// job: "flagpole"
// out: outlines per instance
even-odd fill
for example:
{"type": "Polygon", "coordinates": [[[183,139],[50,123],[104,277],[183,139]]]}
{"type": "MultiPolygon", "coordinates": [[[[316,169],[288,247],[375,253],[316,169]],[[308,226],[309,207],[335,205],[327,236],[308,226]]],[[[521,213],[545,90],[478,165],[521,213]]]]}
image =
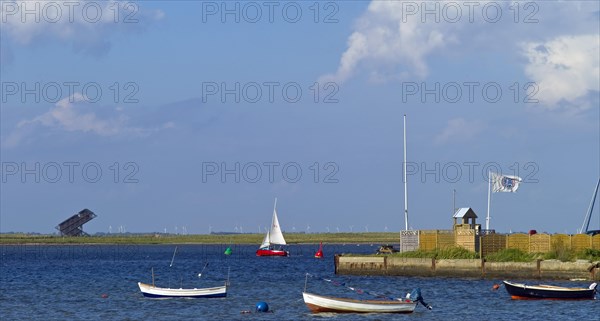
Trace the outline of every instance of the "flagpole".
{"type": "Polygon", "coordinates": [[[406,157],[406,115],[404,115],[404,162],[403,166],[404,174],[404,202],[405,208],[404,206],[405,226],[405,230],[408,230],[408,219],[407,198],[407,186],[406,157]]]}
{"type": "Polygon", "coordinates": [[[491,172],[492,171],[488,172],[488,198],[487,209],[486,226],[486,230],[489,230],[490,216],[490,211],[491,193],[491,172]]]}

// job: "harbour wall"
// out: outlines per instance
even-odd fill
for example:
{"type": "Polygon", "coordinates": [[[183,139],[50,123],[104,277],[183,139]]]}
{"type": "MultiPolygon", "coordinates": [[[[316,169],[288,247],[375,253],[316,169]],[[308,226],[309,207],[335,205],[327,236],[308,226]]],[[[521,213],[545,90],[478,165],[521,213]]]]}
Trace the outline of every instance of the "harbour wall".
{"type": "Polygon", "coordinates": [[[443,277],[467,277],[496,279],[500,278],[517,279],[580,279],[600,281],[600,262],[591,263],[587,261],[563,262],[556,260],[539,260],[531,262],[489,262],[479,259],[442,259],[438,260],[431,258],[409,258],[389,256],[353,256],[335,255],[335,273],[346,275],[377,275],[400,276],[443,277]]]}

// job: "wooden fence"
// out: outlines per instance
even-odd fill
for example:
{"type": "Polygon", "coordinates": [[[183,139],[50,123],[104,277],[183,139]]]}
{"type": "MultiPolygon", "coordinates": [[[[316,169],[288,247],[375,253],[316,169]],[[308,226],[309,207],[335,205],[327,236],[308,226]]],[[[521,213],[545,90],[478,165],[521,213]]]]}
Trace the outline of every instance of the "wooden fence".
{"type": "Polygon", "coordinates": [[[451,247],[458,246],[462,247],[471,251],[479,252],[483,256],[506,249],[518,249],[526,253],[546,253],[560,249],[579,251],[586,249],[591,249],[600,250],[600,234],[593,236],[582,234],[569,235],[565,234],[535,234],[531,235],[522,233],[508,234],[489,234],[481,235],[475,230],[462,230],[422,230],[418,231],[418,249],[425,251],[429,251],[451,247]]]}
{"type": "Polygon", "coordinates": [[[419,230],[419,250],[430,251],[437,249],[441,249],[456,246],[455,236],[454,231],[450,230],[419,230]]]}
{"type": "Polygon", "coordinates": [[[485,235],[481,236],[481,249],[482,255],[490,254],[505,249],[518,249],[526,253],[546,253],[560,249],[565,249],[575,251],[580,251],[586,249],[593,249],[600,250],[600,234],[593,236],[582,234],[569,235],[565,234],[535,234],[531,235],[518,233],[509,235],[495,234],[485,235]]]}

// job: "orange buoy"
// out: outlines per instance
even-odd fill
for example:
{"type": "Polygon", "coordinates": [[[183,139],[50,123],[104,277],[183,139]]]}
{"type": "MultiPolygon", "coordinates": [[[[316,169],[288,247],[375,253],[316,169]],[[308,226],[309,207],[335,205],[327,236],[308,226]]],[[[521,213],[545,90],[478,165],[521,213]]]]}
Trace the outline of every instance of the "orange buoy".
{"type": "Polygon", "coordinates": [[[104,298],[108,298],[108,294],[102,294],[101,297],[104,298]]]}
{"type": "Polygon", "coordinates": [[[500,287],[500,285],[498,284],[494,284],[492,288],[492,290],[498,290],[500,287]]]}

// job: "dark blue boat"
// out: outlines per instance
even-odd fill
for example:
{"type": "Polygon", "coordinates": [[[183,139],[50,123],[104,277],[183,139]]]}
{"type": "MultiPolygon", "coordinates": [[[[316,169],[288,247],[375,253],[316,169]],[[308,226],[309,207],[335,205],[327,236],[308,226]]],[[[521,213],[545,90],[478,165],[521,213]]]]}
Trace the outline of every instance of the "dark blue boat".
{"type": "Polygon", "coordinates": [[[518,283],[514,283],[507,281],[503,281],[504,284],[507,291],[511,296],[512,299],[546,299],[569,300],[594,299],[596,291],[597,283],[592,283],[589,288],[569,287],[564,287],[548,285],[529,285],[518,283]]]}

